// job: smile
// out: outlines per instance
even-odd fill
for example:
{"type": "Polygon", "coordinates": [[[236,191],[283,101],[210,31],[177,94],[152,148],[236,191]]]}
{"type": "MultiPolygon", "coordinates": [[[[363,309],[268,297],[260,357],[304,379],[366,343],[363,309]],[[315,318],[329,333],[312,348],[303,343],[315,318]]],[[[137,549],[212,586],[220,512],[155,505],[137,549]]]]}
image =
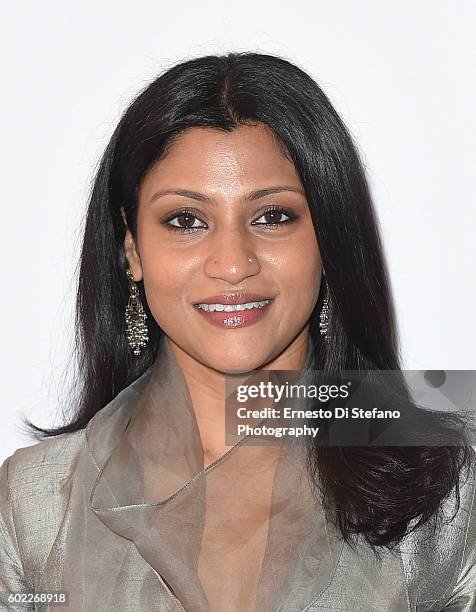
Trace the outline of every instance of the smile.
{"type": "Polygon", "coordinates": [[[223,304],[217,303],[211,304],[199,303],[194,306],[195,310],[206,320],[210,323],[223,329],[239,328],[251,325],[261,320],[269,310],[274,300],[270,299],[257,302],[249,302],[241,304],[223,304]]]}
{"type": "Polygon", "coordinates": [[[251,302],[240,304],[222,304],[218,303],[214,304],[197,304],[196,307],[201,309],[207,312],[212,312],[216,311],[221,312],[234,312],[239,311],[250,310],[254,308],[262,308],[271,302],[271,300],[265,300],[257,302],[251,302]]]}

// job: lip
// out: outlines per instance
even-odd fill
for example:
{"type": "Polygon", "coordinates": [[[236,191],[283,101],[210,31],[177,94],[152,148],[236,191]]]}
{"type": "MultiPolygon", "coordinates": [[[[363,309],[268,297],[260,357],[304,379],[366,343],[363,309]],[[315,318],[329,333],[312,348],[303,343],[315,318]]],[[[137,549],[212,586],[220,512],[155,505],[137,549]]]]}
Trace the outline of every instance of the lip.
{"type": "MultiPolygon", "coordinates": [[[[232,329],[246,327],[256,323],[261,320],[271,308],[274,301],[272,298],[269,303],[263,307],[231,312],[219,311],[207,312],[195,305],[194,307],[198,314],[209,323],[223,329],[232,329]]],[[[248,300],[251,301],[263,301],[261,300],[250,300],[248,297],[240,302],[234,302],[237,304],[244,303],[248,300]]],[[[215,303],[215,296],[211,303],[215,303]]],[[[248,296],[253,294],[247,294],[248,296]]]]}
{"type": "Polygon", "coordinates": [[[270,297],[254,293],[246,293],[237,292],[229,294],[220,294],[211,296],[197,301],[194,305],[203,304],[228,304],[233,305],[242,304],[250,302],[258,302],[266,300],[274,300],[270,297]]]}

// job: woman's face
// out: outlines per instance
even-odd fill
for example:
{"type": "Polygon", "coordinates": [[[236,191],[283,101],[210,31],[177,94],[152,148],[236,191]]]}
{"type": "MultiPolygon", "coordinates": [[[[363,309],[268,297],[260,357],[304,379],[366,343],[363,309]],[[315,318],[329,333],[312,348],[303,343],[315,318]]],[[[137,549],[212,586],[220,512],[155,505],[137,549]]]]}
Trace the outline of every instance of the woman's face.
{"type": "Polygon", "coordinates": [[[207,366],[221,372],[244,372],[259,368],[273,361],[284,364],[283,355],[307,348],[309,318],[317,300],[321,279],[321,260],[308,206],[300,179],[294,165],[286,158],[267,127],[243,125],[227,133],[217,129],[196,127],[187,130],[175,140],[166,156],[156,164],[144,178],[140,186],[136,241],[127,230],[125,242],[127,258],[135,280],[143,280],[147,302],[155,320],[175,347],[207,366]],[[219,305],[214,312],[206,312],[205,302],[228,305],[233,297],[248,305],[233,306],[238,311],[223,311],[219,305]],[[252,302],[271,301],[263,308],[250,308],[252,302]]]}

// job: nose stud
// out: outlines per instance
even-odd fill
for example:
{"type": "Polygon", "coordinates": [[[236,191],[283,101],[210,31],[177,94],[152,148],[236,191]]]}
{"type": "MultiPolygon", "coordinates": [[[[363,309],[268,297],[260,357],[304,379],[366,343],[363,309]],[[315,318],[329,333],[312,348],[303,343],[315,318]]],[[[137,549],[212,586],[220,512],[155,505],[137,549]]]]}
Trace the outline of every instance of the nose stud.
{"type": "MultiPolygon", "coordinates": [[[[248,257],[248,261],[251,263],[253,263],[253,262],[252,258],[248,257]]],[[[217,260],[215,260],[215,265],[217,262],[217,260]]]]}

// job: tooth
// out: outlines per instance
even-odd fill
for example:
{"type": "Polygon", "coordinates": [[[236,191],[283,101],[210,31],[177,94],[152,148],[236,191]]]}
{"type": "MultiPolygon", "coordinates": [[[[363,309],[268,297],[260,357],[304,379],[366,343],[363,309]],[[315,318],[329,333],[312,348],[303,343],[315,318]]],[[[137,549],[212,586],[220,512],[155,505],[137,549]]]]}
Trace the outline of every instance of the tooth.
{"type": "Polygon", "coordinates": [[[262,308],[268,304],[270,300],[264,300],[262,301],[252,302],[233,305],[231,304],[199,304],[198,307],[207,312],[221,311],[228,312],[235,312],[247,310],[250,310],[254,308],[262,308]]]}

